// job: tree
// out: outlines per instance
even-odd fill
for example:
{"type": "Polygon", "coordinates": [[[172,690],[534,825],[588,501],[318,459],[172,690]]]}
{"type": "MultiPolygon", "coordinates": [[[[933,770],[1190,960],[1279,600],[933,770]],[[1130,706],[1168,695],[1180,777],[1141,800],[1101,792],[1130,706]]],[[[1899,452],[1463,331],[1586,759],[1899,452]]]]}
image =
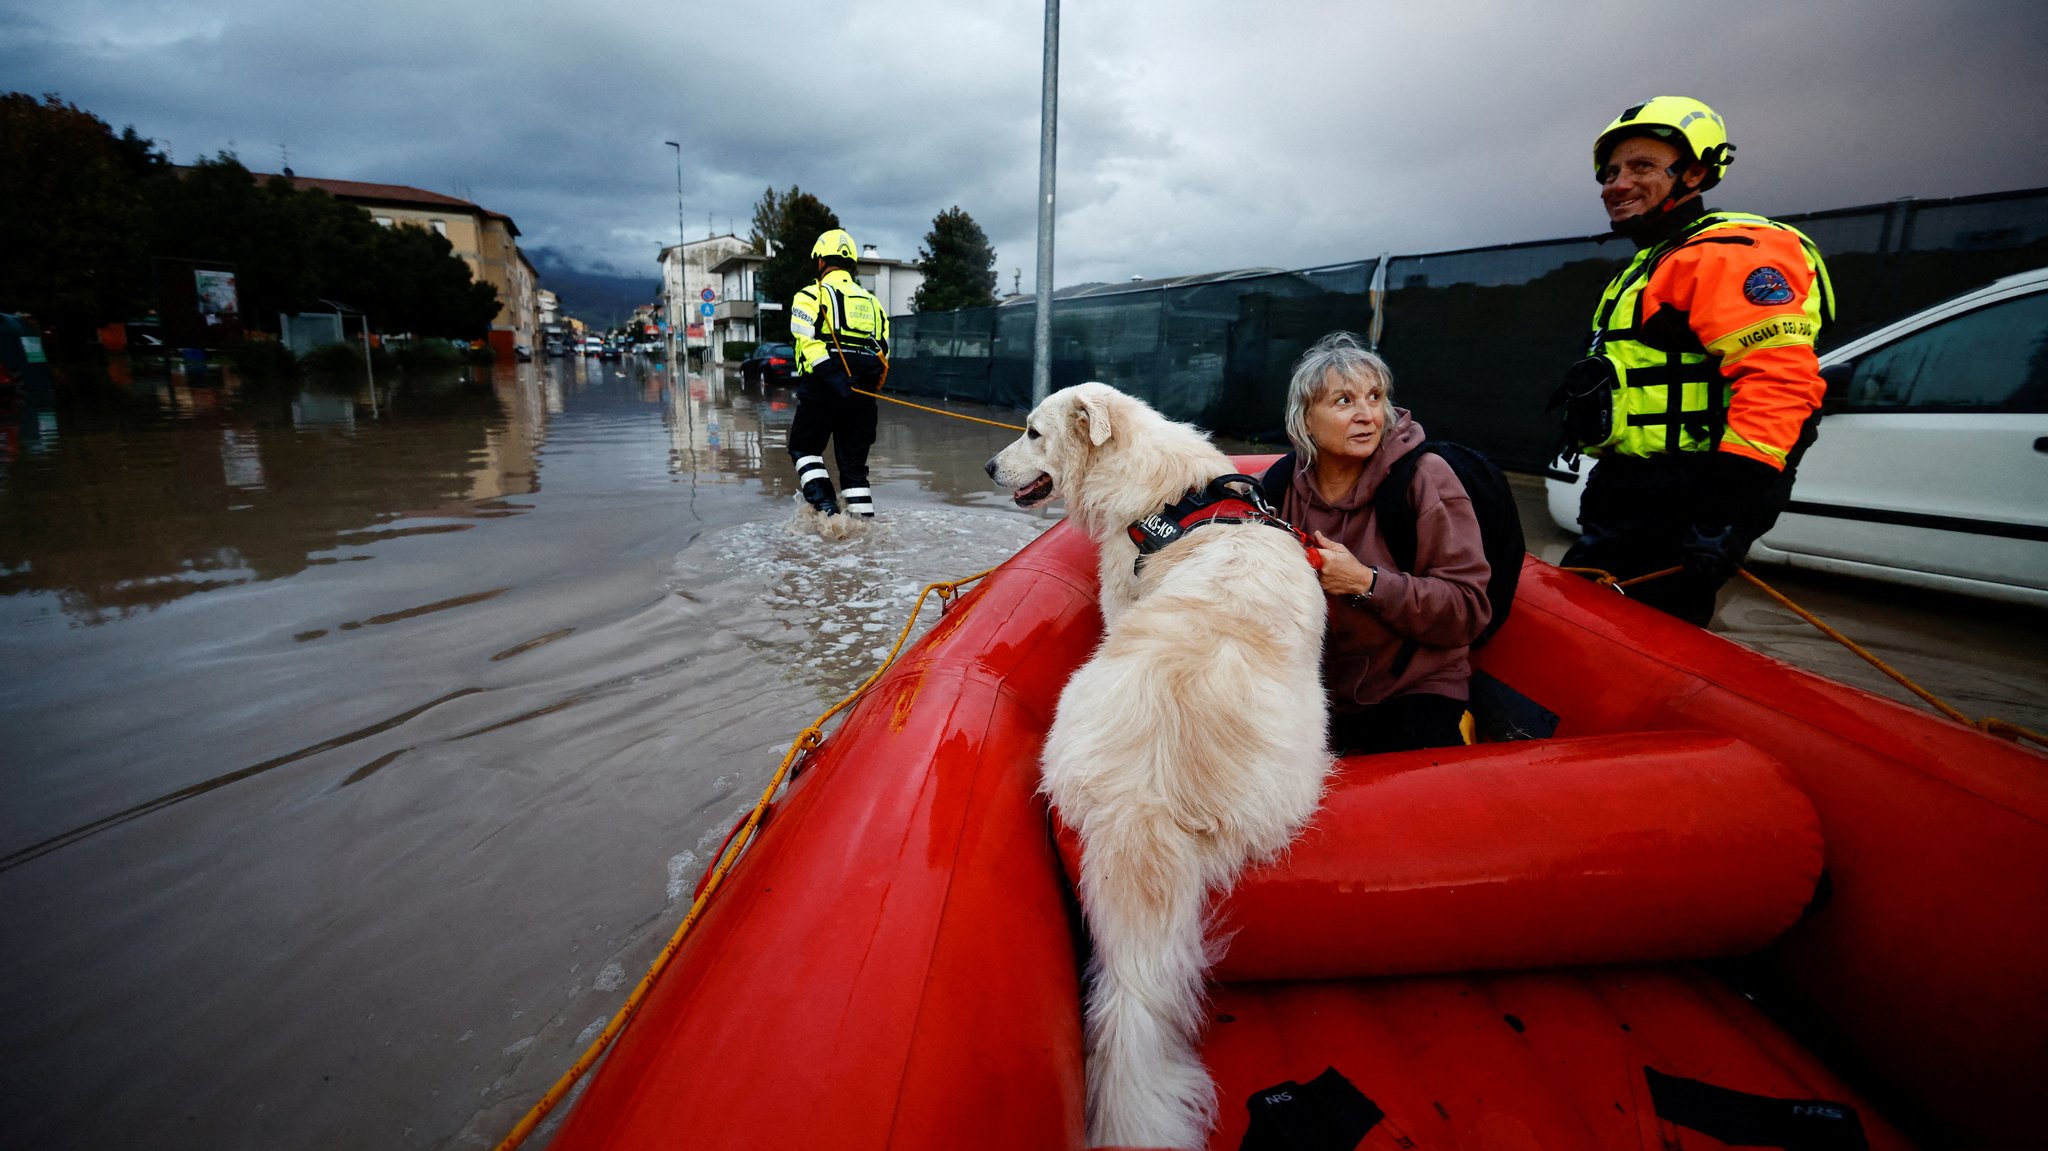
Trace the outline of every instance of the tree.
{"type": "Polygon", "coordinates": [[[91,329],[109,321],[133,318],[150,298],[144,242],[149,205],[146,187],[163,166],[146,141],[130,130],[117,139],[105,122],[52,94],[40,100],[17,92],[0,95],[0,171],[6,174],[0,209],[0,311],[26,311],[56,328],[65,343],[84,343],[91,329]]]}
{"type": "Polygon", "coordinates": [[[763,339],[789,339],[789,303],[799,290],[816,279],[816,266],[810,252],[819,234],[842,226],[836,214],[816,197],[794,185],[785,193],[778,194],[771,186],[755,207],[751,238],[758,251],[765,249],[764,240],[772,244],[772,254],[760,273],[761,292],[769,299],[783,306],[783,310],[762,313],[763,339]]]}
{"type": "Polygon", "coordinates": [[[337,200],[321,189],[301,191],[282,176],[259,181],[230,153],[191,164],[157,196],[153,252],[172,259],[232,263],[245,324],[268,329],[279,313],[328,310],[330,300],[364,310],[378,331],[470,339],[485,335],[498,307],[495,288],[477,281],[447,239],[417,226],[380,227],[363,208],[337,200]]]}
{"type": "Polygon", "coordinates": [[[229,152],[178,169],[130,127],[117,137],[102,120],[58,98],[0,92],[0,171],[8,174],[0,200],[0,311],[27,311],[54,328],[65,343],[77,347],[101,324],[135,318],[157,302],[158,275],[187,274],[192,263],[233,267],[243,322],[268,330],[279,313],[326,310],[330,299],[363,309],[382,331],[469,338],[485,335],[499,305],[494,288],[475,279],[446,239],[420,228],[380,228],[363,209],[275,176],[260,182],[229,152]]]}
{"type": "Polygon", "coordinates": [[[916,266],[925,278],[913,297],[913,311],[925,312],[994,306],[996,299],[996,255],[982,228],[963,210],[955,206],[937,214],[921,248],[916,266]]]}
{"type": "Polygon", "coordinates": [[[472,339],[486,334],[500,304],[494,286],[473,280],[467,264],[454,254],[449,239],[418,226],[372,227],[378,238],[375,254],[378,282],[359,304],[382,331],[472,339]]]}

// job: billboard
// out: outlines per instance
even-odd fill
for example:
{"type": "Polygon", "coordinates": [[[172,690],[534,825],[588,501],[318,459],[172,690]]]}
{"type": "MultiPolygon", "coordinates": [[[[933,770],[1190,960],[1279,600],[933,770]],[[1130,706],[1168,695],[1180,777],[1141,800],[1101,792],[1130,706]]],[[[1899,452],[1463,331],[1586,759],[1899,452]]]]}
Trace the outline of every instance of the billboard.
{"type": "Polygon", "coordinates": [[[235,265],[223,262],[154,257],[153,261],[163,336],[167,348],[219,348],[243,338],[235,265]]]}
{"type": "Polygon", "coordinates": [[[197,308],[204,326],[210,328],[235,323],[239,314],[238,298],[233,270],[195,269],[193,274],[197,308]]]}

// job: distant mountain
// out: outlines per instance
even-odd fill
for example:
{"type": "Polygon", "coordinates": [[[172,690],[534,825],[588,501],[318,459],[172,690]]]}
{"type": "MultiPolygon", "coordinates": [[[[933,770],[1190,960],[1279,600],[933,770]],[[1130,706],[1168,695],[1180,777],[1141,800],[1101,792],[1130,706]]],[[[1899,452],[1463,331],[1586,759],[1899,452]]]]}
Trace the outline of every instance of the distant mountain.
{"type": "Polygon", "coordinates": [[[562,312],[596,326],[607,327],[624,321],[636,306],[657,302],[662,284],[657,271],[642,275],[622,275],[608,271],[592,271],[571,266],[553,249],[538,248],[526,252],[537,272],[540,287],[556,293],[562,312]]]}

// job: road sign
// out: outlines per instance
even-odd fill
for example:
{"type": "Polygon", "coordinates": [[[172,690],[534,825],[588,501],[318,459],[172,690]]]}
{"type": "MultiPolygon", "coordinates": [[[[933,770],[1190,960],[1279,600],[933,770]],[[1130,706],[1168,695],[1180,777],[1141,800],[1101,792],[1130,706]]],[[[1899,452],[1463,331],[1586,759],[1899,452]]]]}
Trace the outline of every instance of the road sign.
{"type": "Polygon", "coordinates": [[[708,302],[700,304],[699,309],[700,315],[707,318],[712,316],[715,311],[715,306],[711,303],[708,302]]]}
{"type": "Polygon", "coordinates": [[[716,292],[711,287],[706,287],[700,291],[700,298],[707,303],[716,299],[716,292]]]}

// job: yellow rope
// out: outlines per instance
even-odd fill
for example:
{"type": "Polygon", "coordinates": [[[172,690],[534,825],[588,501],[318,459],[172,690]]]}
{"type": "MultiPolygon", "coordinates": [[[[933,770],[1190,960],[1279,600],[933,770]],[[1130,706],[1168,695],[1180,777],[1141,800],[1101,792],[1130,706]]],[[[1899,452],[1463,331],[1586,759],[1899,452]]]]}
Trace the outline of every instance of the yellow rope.
{"type": "MultiPolygon", "coordinates": [[[[1974,720],[1934,695],[1869,651],[1794,602],[1746,568],[1737,568],[1739,574],[1779,604],[1875,667],[1947,717],[1991,735],[2015,742],[2025,740],[2048,748],[2048,736],[2023,726],[1993,717],[1974,720]]],[[[1603,569],[1584,567],[1566,567],[1560,569],[1587,577],[1599,584],[1619,589],[1678,573],[1683,566],[1670,568],[1622,581],[1603,569]]]]}
{"type": "Polygon", "coordinates": [[[2048,748],[2048,736],[2025,727],[1992,717],[1974,720],[1936,697],[1879,658],[1795,603],[1746,569],[1737,569],[1742,576],[1777,602],[1843,645],[1935,708],[1956,721],[1993,735],[2016,742],[2023,739],[2048,748]]]}
{"type": "Polygon", "coordinates": [[[598,1059],[638,1009],[644,997],[672,959],[727,874],[754,835],[773,799],[802,754],[818,746],[823,740],[822,726],[865,694],[894,663],[906,643],[928,597],[935,594],[948,601],[961,588],[987,577],[994,568],[958,580],[928,584],[923,588],[893,648],[878,668],[854,691],[818,717],[795,738],[778,769],[740,829],[731,836],[681,924],[600,1035],[497,1145],[497,1151],[511,1151],[521,1145],[598,1059]]]}
{"type": "Polygon", "coordinates": [[[1622,580],[1603,569],[1588,567],[1561,567],[1560,570],[1584,576],[1601,585],[1622,589],[1638,584],[1675,574],[1683,570],[1682,565],[1669,568],[1624,580],[1622,580]]]}
{"type": "Polygon", "coordinates": [[[1021,432],[1027,430],[1021,426],[961,414],[918,404],[859,388],[852,388],[854,392],[918,410],[947,416],[957,419],[989,425],[1021,432]]]}

